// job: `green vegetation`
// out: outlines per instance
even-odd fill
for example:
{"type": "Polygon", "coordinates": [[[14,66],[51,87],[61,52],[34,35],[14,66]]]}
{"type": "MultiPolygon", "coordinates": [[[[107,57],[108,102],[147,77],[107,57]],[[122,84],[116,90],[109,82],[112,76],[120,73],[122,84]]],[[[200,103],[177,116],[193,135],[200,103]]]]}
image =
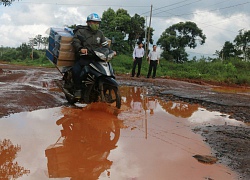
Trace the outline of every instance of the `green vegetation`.
{"type": "MultiPolygon", "coordinates": [[[[214,82],[218,82],[230,84],[246,85],[250,85],[250,62],[245,62],[240,59],[236,59],[232,58],[224,62],[216,59],[210,62],[205,60],[195,61],[191,61],[180,64],[172,62],[166,61],[165,59],[161,59],[157,69],[157,77],[164,77],[180,79],[188,79],[209,81],[214,82]]],[[[112,60],[112,64],[114,69],[117,74],[126,74],[130,75],[131,73],[132,65],[133,61],[131,56],[119,55],[112,60]]],[[[146,60],[144,59],[142,64],[141,75],[146,76],[147,75],[148,67],[149,66],[146,60]]]]}
{"type": "MultiPolygon", "coordinates": [[[[238,58],[229,58],[229,59],[222,61],[218,59],[214,59],[209,61],[207,59],[203,59],[198,61],[191,61],[185,62],[181,64],[173,62],[168,61],[165,59],[161,59],[159,64],[157,68],[157,77],[162,77],[178,79],[185,79],[200,80],[225,83],[230,84],[246,85],[250,86],[250,62],[244,61],[238,58]]],[[[46,58],[44,50],[34,50],[34,59],[32,60],[29,52],[27,56],[22,56],[20,49],[16,48],[4,48],[0,53],[0,60],[9,63],[23,65],[34,66],[51,67],[55,66],[46,58]],[[22,57],[26,57],[23,60],[22,57]]],[[[112,65],[114,69],[116,74],[126,74],[130,76],[132,68],[133,61],[131,55],[126,55],[122,54],[115,57],[112,61],[112,65]]],[[[148,64],[145,58],[143,61],[141,71],[141,76],[146,76],[148,69],[148,64]]]]}
{"type": "Polygon", "coordinates": [[[180,63],[188,61],[188,55],[186,52],[185,48],[188,47],[194,49],[197,47],[197,42],[200,42],[201,45],[205,43],[206,36],[203,34],[202,30],[198,28],[196,24],[193,22],[181,22],[171,26],[164,31],[160,37],[157,42],[158,46],[159,44],[163,50],[162,56],[166,59],[167,59],[173,62],[180,63]]]}
{"type": "Polygon", "coordinates": [[[3,48],[2,46],[0,53],[0,61],[7,63],[13,64],[24,65],[33,66],[50,67],[54,67],[54,65],[46,58],[45,54],[45,50],[38,50],[34,49],[33,52],[33,60],[31,55],[32,53],[32,49],[24,44],[23,43],[20,47],[16,48],[3,48]]]}
{"type": "MultiPolygon", "coordinates": [[[[194,22],[180,22],[171,26],[164,31],[156,43],[162,50],[160,64],[157,69],[157,76],[162,77],[211,81],[221,82],[231,84],[250,85],[250,30],[240,30],[233,42],[226,41],[222,49],[215,52],[216,58],[214,59],[210,57],[198,59],[194,56],[193,60],[188,59],[186,48],[196,48],[199,43],[201,45],[205,43],[206,37],[202,30],[194,22]]],[[[130,16],[126,9],[119,9],[115,11],[111,7],[102,13],[102,22],[100,27],[106,37],[112,41],[111,48],[116,51],[119,55],[115,57],[112,63],[114,69],[117,74],[125,74],[130,75],[133,63],[132,54],[134,47],[137,41],[145,41],[147,36],[150,44],[153,44],[153,36],[154,29],[151,27],[145,27],[145,18],[137,14],[130,16]]],[[[45,50],[48,46],[49,38],[38,35],[30,40],[28,44],[23,43],[17,48],[0,47],[0,60],[11,63],[26,65],[49,67],[54,67],[45,56],[45,50]]],[[[146,77],[149,66],[145,58],[142,65],[141,74],[146,77]]],[[[147,49],[146,44],[143,48],[147,49]]],[[[77,25],[71,25],[72,28],[77,25]]]]}

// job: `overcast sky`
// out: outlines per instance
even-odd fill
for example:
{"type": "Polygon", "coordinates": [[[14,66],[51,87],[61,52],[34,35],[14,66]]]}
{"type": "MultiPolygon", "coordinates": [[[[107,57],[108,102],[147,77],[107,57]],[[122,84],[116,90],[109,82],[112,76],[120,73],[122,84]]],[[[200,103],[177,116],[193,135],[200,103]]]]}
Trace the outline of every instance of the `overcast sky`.
{"type": "Polygon", "coordinates": [[[187,48],[187,52],[197,56],[198,57],[202,55],[211,57],[216,51],[221,49],[225,41],[233,42],[234,38],[238,35],[240,29],[250,30],[250,0],[167,0],[136,0],[85,0],[58,0],[54,1],[50,0],[24,0],[18,1],[16,0],[11,6],[7,7],[0,5],[0,46],[17,47],[23,43],[27,43],[29,39],[34,37],[39,34],[46,36],[45,31],[51,27],[64,27],[65,25],[80,24],[86,24],[86,18],[90,13],[95,12],[100,15],[110,7],[115,10],[122,8],[127,10],[131,17],[136,13],[142,16],[147,16],[147,25],[149,25],[150,7],[152,4],[153,8],[151,27],[155,29],[153,38],[155,44],[165,29],[174,24],[181,22],[190,21],[195,22],[207,37],[205,45],[199,45],[195,50],[187,48]]]}

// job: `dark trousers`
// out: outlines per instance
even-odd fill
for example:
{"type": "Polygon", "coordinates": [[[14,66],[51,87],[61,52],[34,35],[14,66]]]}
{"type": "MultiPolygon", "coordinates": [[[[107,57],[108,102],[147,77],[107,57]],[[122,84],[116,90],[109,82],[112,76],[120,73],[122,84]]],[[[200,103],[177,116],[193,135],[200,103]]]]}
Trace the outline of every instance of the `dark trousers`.
{"type": "Polygon", "coordinates": [[[142,62],[142,58],[138,58],[136,57],[133,63],[132,74],[133,77],[135,74],[135,72],[137,64],[138,64],[138,68],[137,77],[141,76],[140,75],[141,68],[142,62]]]}
{"type": "Polygon", "coordinates": [[[156,60],[150,60],[149,68],[147,76],[148,78],[151,76],[152,68],[153,70],[153,76],[152,77],[154,78],[156,76],[156,72],[158,61],[156,60]]]}
{"type": "Polygon", "coordinates": [[[73,78],[74,84],[76,89],[80,89],[81,87],[81,81],[80,76],[82,68],[82,66],[80,62],[81,61],[77,61],[73,66],[72,68],[73,78]]]}
{"type": "Polygon", "coordinates": [[[72,68],[72,72],[74,84],[76,89],[81,89],[82,81],[81,74],[83,70],[83,68],[89,64],[91,60],[89,59],[85,59],[81,58],[77,61],[76,61],[72,68]]]}

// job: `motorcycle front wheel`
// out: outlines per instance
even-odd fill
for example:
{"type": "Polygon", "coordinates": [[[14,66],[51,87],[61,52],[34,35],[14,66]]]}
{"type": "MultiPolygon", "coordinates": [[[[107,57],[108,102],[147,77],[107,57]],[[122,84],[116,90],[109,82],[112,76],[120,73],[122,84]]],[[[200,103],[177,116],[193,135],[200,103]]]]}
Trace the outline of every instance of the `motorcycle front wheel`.
{"type": "Polygon", "coordinates": [[[74,98],[75,97],[66,93],[65,94],[66,100],[67,100],[69,104],[74,105],[75,102],[76,104],[77,100],[74,98]]]}
{"type": "Polygon", "coordinates": [[[104,86],[103,94],[103,98],[105,102],[111,104],[115,103],[115,105],[119,110],[121,106],[121,99],[120,92],[118,88],[119,87],[111,86],[104,86]]]}

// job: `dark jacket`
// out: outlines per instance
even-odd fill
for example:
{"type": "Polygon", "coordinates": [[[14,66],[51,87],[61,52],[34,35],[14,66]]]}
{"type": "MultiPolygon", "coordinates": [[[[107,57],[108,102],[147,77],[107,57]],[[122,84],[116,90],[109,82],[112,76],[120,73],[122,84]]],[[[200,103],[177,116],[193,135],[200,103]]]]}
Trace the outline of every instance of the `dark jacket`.
{"type": "Polygon", "coordinates": [[[99,30],[95,31],[91,30],[91,28],[87,26],[82,26],[80,25],[76,27],[73,32],[74,32],[74,36],[73,39],[72,44],[76,51],[76,53],[80,53],[79,52],[82,48],[87,49],[94,49],[102,46],[102,42],[103,44],[106,40],[105,37],[102,32],[102,31],[99,30]],[[77,37],[80,36],[79,35],[83,37],[81,38],[77,37]]]}

